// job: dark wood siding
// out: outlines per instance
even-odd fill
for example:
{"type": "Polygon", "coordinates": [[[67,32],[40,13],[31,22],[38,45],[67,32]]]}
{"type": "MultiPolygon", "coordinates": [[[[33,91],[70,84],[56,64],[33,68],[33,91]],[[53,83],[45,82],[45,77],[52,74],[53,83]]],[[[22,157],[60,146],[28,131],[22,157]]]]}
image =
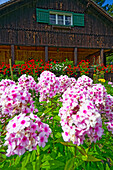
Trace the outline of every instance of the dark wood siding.
{"type": "Polygon", "coordinates": [[[113,23],[111,23],[104,17],[91,6],[91,7],[87,8],[87,3],[83,0],[59,0],[61,1],[53,0],[33,0],[35,1],[30,0],[26,0],[23,2],[14,4],[0,11],[0,44],[4,44],[8,45],[13,44],[17,45],[36,46],[49,46],[66,47],[99,48],[108,48],[113,49],[113,23]],[[84,13],[85,17],[85,26],[83,27],[75,27],[69,28],[61,27],[57,27],[46,24],[36,22],[36,8],[49,9],[61,10],[66,11],[76,12],[80,13],[84,13]]]}

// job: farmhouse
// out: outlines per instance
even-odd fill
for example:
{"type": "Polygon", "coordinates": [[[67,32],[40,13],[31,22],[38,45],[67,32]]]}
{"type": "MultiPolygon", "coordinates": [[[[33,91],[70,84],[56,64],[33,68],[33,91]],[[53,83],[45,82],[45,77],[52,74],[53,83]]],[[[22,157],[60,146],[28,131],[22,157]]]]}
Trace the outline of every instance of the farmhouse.
{"type": "Polygon", "coordinates": [[[61,62],[67,58],[74,61],[75,65],[83,59],[89,59],[91,63],[101,62],[105,64],[106,60],[106,54],[113,52],[113,18],[108,14],[99,6],[92,0],[30,0],[11,0],[6,3],[0,5],[0,64],[4,62],[8,63],[10,57],[12,60],[12,64],[14,64],[15,60],[22,60],[27,61],[30,59],[42,59],[46,62],[50,59],[56,60],[61,62]]]}

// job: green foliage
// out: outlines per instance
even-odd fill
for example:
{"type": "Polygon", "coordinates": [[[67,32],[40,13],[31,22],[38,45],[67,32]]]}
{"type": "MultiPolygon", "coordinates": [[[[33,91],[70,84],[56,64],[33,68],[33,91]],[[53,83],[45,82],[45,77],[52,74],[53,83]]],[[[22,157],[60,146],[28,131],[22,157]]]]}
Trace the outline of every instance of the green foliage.
{"type": "MultiPolygon", "coordinates": [[[[39,148],[37,145],[37,150],[35,150],[31,152],[26,152],[24,155],[20,156],[15,155],[8,158],[5,154],[6,154],[6,149],[8,149],[4,146],[1,146],[0,151],[0,169],[3,170],[13,170],[11,169],[22,170],[55,170],[59,169],[60,170],[89,170],[99,170],[108,170],[112,170],[113,164],[113,134],[109,133],[107,129],[105,124],[103,123],[104,134],[102,138],[98,141],[96,143],[92,143],[92,144],[86,139],[83,145],[77,146],[70,142],[64,142],[62,136],[62,131],[60,123],[60,117],[58,116],[59,110],[62,106],[62,102],[58,101],[61,96],[57,95],[47,102],[39,102],[39,98],[36,96],[34,100],[35,107],[38,109],[37,116],[39,116],[43,122],[48,124],[52,130],[52,133],[48,140],[48,142],[44,148],[39,148]]],[[[107,89],[107,93],[113,95],[113,88],[111,88],[111,85],[108,85],[108,81],[104,82],[101,82],[105,87],[107,89]]],[[[0,124],[1,140],[3,142],[4,142],[5,132],[4,128],[2,124],[0,124]]],[[[73,63],[67,60],[63,64],[66,66],[70,65],[70,69],[71,68],[73,67],[73,63]]],[[[1,81],[4,75],[2,75],[1,73],[0,77],[1,81]]],[[[30,91],[32,95],[33,95],[33,91],[30,91]]],[[[9,120],[7,120],[6,123],[7,124],[9,120]]],[[[103,122],[105,121],[103,117],[103,122]]],[[[13,77],[16,79],[16,76],[13,77]]]]}
{"type": "Polygon", "coordinates": [[[21,65],[26,63],[23,61],[19,61],[15,60],[15,64],[17,65],[20,64],[21,65]]]}
{"type": "Polygon", "coordinates": [[[113,97],[113,87],[110,87],[112,86],[108,84],[108,81],[104,82],[106,83],[102,83],[105,87],[107,91],[107,93],[112,95],[113,97]]]}
{"type": "Polygon", "coordinates": [[[70,142],[64,142],[61,135],[62,131],[60,124],[60,117],[58,116],[59,110],[62,105],[62,104],[59,100],[59,96],[56,95],[56,96],[51,99],[48,103],[44,102],[40,103],[38,101],[38,96],[35,101],[35,105],[38,109],[39,111],[37,114],[41,119],[44,122],[48,123],[50,127],[52,130],[52,134],[45,148],[39,148],[37,145],[37,150],[35,150],[31,152],[27,152],[23,155],[22,156],[18,156],[14,155],[9,158],[5,156],[6,149],[3,145],[0,150],[0,166],[1,170],[8,169],[25,170],[34,170],[39,169],[43,170],[47,169],[48,170],[52,169],[69,170],[76,169],[74,170],[84,169],[88,170],[89,169],[99,169],[103,170],[106,169],[110,170],[113,165],[113,145],[112,147],[113,139],[113,135],[109,132],[108,132],[105,124],[103,122],[104,133],[103,138],[96,142],[97,143],[92,143],[92,144],[86,139],[83,145],[77,146],[70,142]],[[50,118],[53,117],[53,119],[50,118]]]}
{"type": "Polygon", "coordinates": [[[94,0],[96,3],[102,7],[106,0],[94,0]]]}
{"type": "Polygon", "coordinates": [[[112,64],[113,66],[113,53],[112,53],[108,55],[107,54],[106,61],[107,66],[108,64],[112,64]]]}

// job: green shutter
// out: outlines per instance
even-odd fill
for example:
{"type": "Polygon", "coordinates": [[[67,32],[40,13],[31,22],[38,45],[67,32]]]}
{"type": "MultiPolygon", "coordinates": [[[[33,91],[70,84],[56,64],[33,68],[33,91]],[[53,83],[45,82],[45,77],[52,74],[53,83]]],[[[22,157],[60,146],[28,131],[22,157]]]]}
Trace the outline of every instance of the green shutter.
{"type": "Polygon", "coordinates": [[[49,11],[48,10],[40,9],[37,8],[36,11],[37,22],[45,23],[49,23],[49,11]]]}
{"type": "Polygon", "coordinates": [[[76,26],[84,26],[84,14],[76,13],[74,13],[73,18],[73,25],[76,26]]]}

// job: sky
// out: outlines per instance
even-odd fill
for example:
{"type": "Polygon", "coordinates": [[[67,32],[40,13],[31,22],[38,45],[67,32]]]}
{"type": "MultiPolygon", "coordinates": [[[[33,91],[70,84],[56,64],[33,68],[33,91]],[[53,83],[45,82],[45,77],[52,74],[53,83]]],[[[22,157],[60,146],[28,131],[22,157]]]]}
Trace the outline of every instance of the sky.
{"type": "MultiPolygon", "coordinates": [[[[104,5],[108,4],[112,4],[113,2],[113,0],[106,0],[105,4],[104,5]]],[[[0,0],[0,4],[7,2],[9,0],[0,0]]]]}

